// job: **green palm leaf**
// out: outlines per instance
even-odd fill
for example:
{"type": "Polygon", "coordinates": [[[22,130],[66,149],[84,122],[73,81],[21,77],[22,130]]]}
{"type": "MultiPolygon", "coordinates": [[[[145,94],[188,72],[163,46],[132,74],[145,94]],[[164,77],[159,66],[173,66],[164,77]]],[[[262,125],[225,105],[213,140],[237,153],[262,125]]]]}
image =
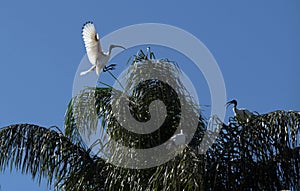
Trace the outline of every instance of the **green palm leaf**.
{"type": "MultiPolygon", "coordinates": [[[[133,58],[131,68],[128,72],[129,77],[126,85],[122,86],[123,90],[117,90],[107,84],[103,87],[87,88],[70,101],[65,116],[65,130],[63,134],[57,127],[47,128],[29,124],[18,124],[0,128],[0,168],[2,172],[9,168],[15,168],[21,172],[30,174],[40,182],[42,177],[46,177],[49,185],[54,185],[56,190],[169,190],[276,190],[287,189],[300,190],[300,112],[292,111],[276,111],[265,114],[254,116],[247,122],[239,123],[235,118],[231,118],[228,124],[219,123],[221,129],[217,138],[205,154],[199,154],[199,148],[205,133],[210,137],[216,133],[208,128],[209,124],[203,116],[199,115],[198,127],[189,145],[173,159],[162,165],[147,169],[128,169],[115,166],[100,158],[84,143],[82,135],[93,135],[96,129],[100,127],[101,133],[97,144],[106,139],[113,139],[126,146],[137,148],[145,148],[161,144],[171,136],[178,124],[178,119],[183,120],[188,126],[191,122],[187,119],[180,119],[179,110],[179,103],[176,94],[172,94],[168,86],[155,80],[146,80],[140,83],[137,74],[149,77],[145,69],[146,65],[156,62],[153,52],[148,55],[141,51],[133,58]],[[168,106],[168,115],[173,118],[166,118],[163,129],[154,136],[135,135],[126,133],[116,118],[117,113],[113,112],[111,105],[114,101],[113,96],[122,95],[124,91],[129,98],[125,101],[130,102],[130,110],[134,118],[140,121],[149,121],[149,105],[153,100],[160,99],[168,106]]],[[[178,67],[169,67],[172,63],[167,59],[157,60],[165,65],[157,65],[156,72],[172,80],[172,84],[176,84],[175,89],[177,93],[185,97],[183,105],[187,107],[190,114],[200,113],[199,107],[188,94],[178,75],[178,67]]],[[[130,154],[117,151],[116,157],[130,154]]],[[[99,152],[110,149],[103,144],[99,152]]],[[[207,140],[206,144],[211,144],[211,140],[207,140]]]]}

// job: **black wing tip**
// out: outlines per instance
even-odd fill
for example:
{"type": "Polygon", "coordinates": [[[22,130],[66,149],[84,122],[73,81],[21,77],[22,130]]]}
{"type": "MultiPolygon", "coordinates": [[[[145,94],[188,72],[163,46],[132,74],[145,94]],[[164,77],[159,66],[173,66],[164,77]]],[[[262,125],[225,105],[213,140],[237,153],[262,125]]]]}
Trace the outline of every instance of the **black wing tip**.
{"type": "Polygon", "coordinates": [[[93,22],[91,21],[87,21],[83,26],[83,27],[88,24],[93,24],[93,22]]]}
{"type": "Polygon", "coordinates": [[[81,32],[82,36],[84,35],[82,34],[84,29],[87,24],[93,24],[93,22],[91,21],[87,21],[82,27],[82,28],[81,32]]]}
{"type": "Polygon", "coordinates": [[[84,28],[87,24],[93,24],[93,22],[91,21],[87,21],[82,27],[83,30],[84,28]]]}

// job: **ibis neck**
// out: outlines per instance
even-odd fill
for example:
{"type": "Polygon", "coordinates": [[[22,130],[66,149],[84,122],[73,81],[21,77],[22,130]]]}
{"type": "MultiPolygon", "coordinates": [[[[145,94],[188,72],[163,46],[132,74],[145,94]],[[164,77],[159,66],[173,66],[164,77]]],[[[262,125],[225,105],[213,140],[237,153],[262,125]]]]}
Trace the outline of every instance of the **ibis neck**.
{"type": "Polygon", "coordinates": [[[237,109],[235,105],[233,108],[234,115],[235,114],[237,113],[237,109]]]}

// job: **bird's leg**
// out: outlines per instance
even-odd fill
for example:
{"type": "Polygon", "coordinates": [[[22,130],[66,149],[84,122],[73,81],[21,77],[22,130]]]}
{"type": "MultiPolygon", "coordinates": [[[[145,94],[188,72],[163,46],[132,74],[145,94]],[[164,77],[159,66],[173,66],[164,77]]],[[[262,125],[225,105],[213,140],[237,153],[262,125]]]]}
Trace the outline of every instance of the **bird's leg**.
{"type": "Polygon", "coordinates": [[[80,73],[80,75],[86,75],[86,74],[95,70],[96,66],[95,65],[93,66],[88,70],[80,73]]]}
{"type": "Polygon", "coordinates": [[[117,64],[110,64],[109,66],[105,66],[103,69],[103,72],[105,72],[110,70],[114,70],[116,65],[117,64]]]}

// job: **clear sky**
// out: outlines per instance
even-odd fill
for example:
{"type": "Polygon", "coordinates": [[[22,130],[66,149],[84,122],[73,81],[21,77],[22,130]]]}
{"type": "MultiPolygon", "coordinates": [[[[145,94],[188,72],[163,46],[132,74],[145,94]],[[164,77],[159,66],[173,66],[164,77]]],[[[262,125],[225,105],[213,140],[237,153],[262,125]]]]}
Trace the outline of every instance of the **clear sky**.
{"type": "MultiPolygon", "coordinates": [[[[131,1],[56,1],[6,1],[0,3],[0,53],[1,57],[0,72],[1,97],[0,102],[0,127],[16,123],[32,123],[47,127],[52,125],[63,126],[64,114],[72,93],[72,85],[74,76],[79,63],[85,52],[81,35],[81,27],[86,21],[93,20],[99,33],[103,36],[122,27],[134,24],[149,22],[165,23],[179,27],[193,34],[205,44],[214,56],[221,69],[226,85],[228,99],[235,98],[239,101],[240,106],[263,113],[280,109],[291,110],[300,110],[300,6],[300,2],[296,0],[285,1],[277,0],[261,1],[257,0],[249,1],[230,0],[226,1],[181,1],[177,3],[173,1],[140,1],[135,0],[131,1]]],[[[45,182],[39,187],[36,181],[32,181],[30,175],[24,175],[6,172],[0,176],[0,184],[3,191],[26,190],[47,190],[45,182]]]]}

